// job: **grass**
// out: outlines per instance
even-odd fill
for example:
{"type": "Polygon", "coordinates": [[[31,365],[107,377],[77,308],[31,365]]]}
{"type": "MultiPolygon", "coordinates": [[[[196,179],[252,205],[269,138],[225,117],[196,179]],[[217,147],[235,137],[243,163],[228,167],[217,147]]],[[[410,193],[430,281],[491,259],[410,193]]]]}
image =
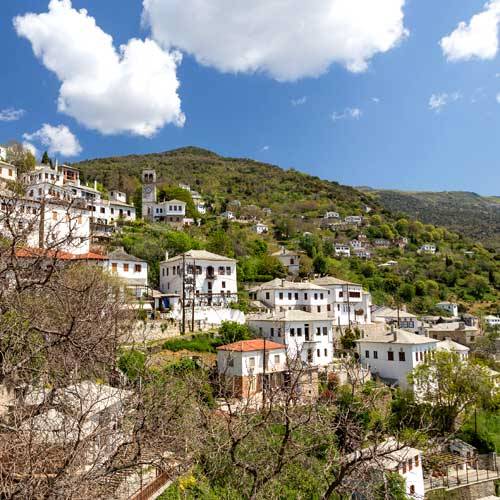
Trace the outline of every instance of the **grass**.
{"type": "MultiPolygon", "coordinates": [[[[463,424],[459,437],[479,448],[487,442],[497,453],[500,453],[500,414],[494,411],[489,411],[483,410],[477,412],[477,437],[474,431],[475,427],[474,418],[474,414],[463,424]]],[[[486,452],[486,449],[480,450],[480,452],[486,452]]]]}
{"type": "Polygon", "coordinates": [[[217,346],[221,345],[221,341],[207,334],[201,334],[188,338],[176,338],[165,341],[162,346],[164,349],[176,352],[184,350],[195,352],[202,352],[215,353],[217,346]]]}

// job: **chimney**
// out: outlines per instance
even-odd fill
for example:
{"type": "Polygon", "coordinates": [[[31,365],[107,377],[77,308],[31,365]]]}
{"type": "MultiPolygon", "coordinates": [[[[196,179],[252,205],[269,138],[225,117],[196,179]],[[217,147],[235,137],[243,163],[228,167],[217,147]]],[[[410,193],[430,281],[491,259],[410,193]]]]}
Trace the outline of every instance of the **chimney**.
{"type": "Polygon", "coordinates": [[[281,287],[284,288],[285,284],[285,279],[281,279],[281,287]]]}
{"type": "Polygon", "coordinates": [[[397,342],[397,331],[394,326],[394,324],[391,324],[391,332],[393,337],[393,341],[396,342],[397,342]]]}
{"type": "Polygon", "coordinates": [[[169,250],[165,251],[165,260],[166,262],[169,258],[169,251],[167,251],[169,250]]]}

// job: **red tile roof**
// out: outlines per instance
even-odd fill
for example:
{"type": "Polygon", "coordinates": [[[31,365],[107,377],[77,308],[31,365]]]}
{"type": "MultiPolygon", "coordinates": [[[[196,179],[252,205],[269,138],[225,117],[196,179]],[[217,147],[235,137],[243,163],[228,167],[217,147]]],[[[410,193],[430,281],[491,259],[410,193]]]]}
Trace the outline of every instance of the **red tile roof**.
{"type": "Polygon", "coordinates": [[[261,339],[254,339],[252,340],[248,340],[240,341],[233,343],[217,347],[218,350],[235,351],[247,352],[268,350],[281,349],[285,349],[285,345],[277,343],[272,341],[261,339]]]}
{"type": "Polygon", "coordinates": [[[74,260],[107,260],[107,257],[100,254],[90,252],[82,254],[72,254],[72,253],[59,250],[56,251],[52,250],[47,250],[40,248],[34,248],[25,247],[21,248],[16,248],[15,255],[18,258],[36,258],[43,257],[52,259],[69,261],[74,260]]]}

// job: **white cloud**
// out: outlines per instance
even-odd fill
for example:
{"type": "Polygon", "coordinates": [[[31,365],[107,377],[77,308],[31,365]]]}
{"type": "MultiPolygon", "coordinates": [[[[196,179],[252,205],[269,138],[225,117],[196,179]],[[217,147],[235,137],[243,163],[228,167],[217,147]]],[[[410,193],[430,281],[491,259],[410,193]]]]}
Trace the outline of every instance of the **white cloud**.
{"type": "Polygon", "coordinates": [[[161,49],[157,43],[151,40],[131,39],[117,51],[114,46],[112,37],[103,31],[85,9],[77,10],[72,8],[71,0],[50,0],[48,12],[40,14],[30,13],[14,18],[14,25],[18,35],[26,38],[31,42],[34,53],[48,69],[54,72],[61,82],[58,104],[59,111],[73,117],[87,127],[108,134],[127,132],[147,137],[151,136],[167,123],[183,126],[185,119],[177,91],[179,86],[176,70],[182,58],[178,52],[167,52],[161,49]]]}
{"type": "Polygon", "coordinates": [[[269,145],[266,145],[261,148],[261,152],[264,152],[269,151],[270,147],[269,145]]]}
{"type": "Polygon", "coordinates": [[[381,102],[381,99],[377,97],[373,97],[371,98],[372,102],[373,102],[377,104],[381,102]]]}
{"type": "Polygon", "coordinates": [[[499,92],[496,96],[496,100],[499,105],[500,103],[500,94],[499,92]]]}
{"type": "Polygon", "coordinates": [[[307,101],[307,96],[304,96],[296,99],[292,99],[290,103],[294,106],[299,106],[305,104],[307,101]]]}
{"type": "Polygon", "coordinates": [[[64,125],[54,126],[47,124],[43,124],[39,130],[31,134],[25,133],[22,137],[27,141],[34,141],[39,143],[48,149],[49,154],[59,154],[65,157],[75,156],[81,153],[82,149],[77,139],[67,126],[64,125]]]}
{"type": "Polygon", "coordinates": [[[6,108],[2,110],[0,110],[0,121],[7,122],[19,120],[25,113],[24,109],[6,108]]]}
{"type": "Polygon", "coordinates": [[[325,72],[333,62],[343,65],[350,71],[359,72],[366,70],[369,62],[375,54],[387,52],[394,47],[409,34],[404,26],[403,0],[253,0],[249,2],[229,0],[143,0],[143,21],[151,27],[152,37],[168,49],[176,48],[193,55],[200,64],[214,67],[223,72],[242,73],[263,72],[280,81],[292,81],[300,78],[317,76],[325,72]]]}
{"type": "Polygon", "coordinates": [[[362,115],[363,114],[361,109],[357,108],[346,108],[344,111],[340,112],[334,112],[331,116],[331,117],[334,122],[337,121],[345,119],[351,119],[358,120],[362,115]]]}
{"type": "Polygon", "coordinates": [[[468,60],[473,58],[486,59],[493,59],[496,55],[498,51],[498,25],[500,21],[500,0],[492,0],[484,5],[483,11],[473,16],[468,23],[464,22],[460,22],[455,30],[449,35],[442,38],[440,42],[441,47],[444,54],[449,61],[455,61],[468,60]]]}
{"type": "Polygon", "coordinates": [[[439,114],[443,108],[450,103],[461,99],[462,95],[458,92],[454,92],[450,94],[446,93],[432,94],[429,100],[429,108],[439,114]]]}
{"type": "Polygon", "coordinates": [[[24,149],[30,151],[36,159],[38,156],[38,150],[32,143],[25,141],[22,143],[24,149]]]}

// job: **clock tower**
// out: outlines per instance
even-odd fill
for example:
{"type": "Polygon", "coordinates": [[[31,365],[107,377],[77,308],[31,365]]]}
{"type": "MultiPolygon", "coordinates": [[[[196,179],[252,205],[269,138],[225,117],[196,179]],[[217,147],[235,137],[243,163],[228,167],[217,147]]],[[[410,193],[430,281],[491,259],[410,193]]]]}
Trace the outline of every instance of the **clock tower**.
{"type": "Polygon", "coordinates": [[[142,192],[142,215],[144,219],[152,219],[153,215],[154,204],[157,202],[156,181],[156,172],[153,170],[143,170],[142,175],[142,181],[143,185],[142,192]]]}

